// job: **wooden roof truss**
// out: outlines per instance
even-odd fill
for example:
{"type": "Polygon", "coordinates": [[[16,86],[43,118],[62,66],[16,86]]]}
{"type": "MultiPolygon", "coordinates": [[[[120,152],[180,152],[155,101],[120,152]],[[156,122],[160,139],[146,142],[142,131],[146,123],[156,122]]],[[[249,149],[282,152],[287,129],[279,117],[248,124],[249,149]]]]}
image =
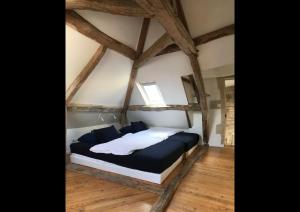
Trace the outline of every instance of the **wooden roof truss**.
{"type": "Polygon", "coordinates": [[[101,44],[90,60],[66,91],[66,102],[68,111],[82,111],[121,112],[121,123],[126,124],[126,114],[128,110],[158,111],[169,110],[182,110],[186,111],[191,110],[201,110],[202,114],[203,140],[207,145],[208,141],[208,110],[204,85],[200,67],[197,57],[198,57],[196,46],[224,36],[234,34],[234,24],[194,38],[191,37],[181,4],[179,0],[84,0],[66,0],[66,23],[79,32],[101,44]],[[196,86],[200,100],[199,105],[168,105],[164,107],[148,107],[144,105],[129,105],[137,74],[138,68],[153,57],[173,52],[181,50],[188,56],[192,68],[196,86]],[[114,50],[134,61],[131,71],[123,108],[108,107],[100,105],[85,105],[71,104],[71,100],[92,71],[101,60],[107,48],[114,50]],[[120,15],[144,17],[139,38],[137,49],[135,50],[102,32],[97,28],[74,11],[74,9],[86,9],[120,15]],[[144,46],[151,18],[156,18],[167,31],[163,35],[146,50],[144,52],[144,46]]]}

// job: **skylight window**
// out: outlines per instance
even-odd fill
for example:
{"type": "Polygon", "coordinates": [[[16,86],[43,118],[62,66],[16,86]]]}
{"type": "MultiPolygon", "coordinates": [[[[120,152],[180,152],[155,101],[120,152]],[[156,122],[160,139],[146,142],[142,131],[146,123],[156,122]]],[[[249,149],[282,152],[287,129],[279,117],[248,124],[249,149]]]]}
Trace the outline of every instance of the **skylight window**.
{"type": "Polygon", "coordinates": [[[143,97],[146,104],[147,105],[165,105],[165,103],[160,91],[159,88],[155,82],[149,82],[147,83],[137,83],[139,89],[143,97]]]}

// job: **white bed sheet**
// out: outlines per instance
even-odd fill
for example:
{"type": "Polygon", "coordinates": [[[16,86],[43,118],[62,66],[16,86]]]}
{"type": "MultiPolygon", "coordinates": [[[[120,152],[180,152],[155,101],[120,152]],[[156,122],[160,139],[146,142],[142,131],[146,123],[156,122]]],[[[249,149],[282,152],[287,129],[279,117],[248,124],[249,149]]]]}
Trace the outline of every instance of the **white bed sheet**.
{"type": "Polygon", "coordinates": [[[150,128],[150,129],[138,132],[133,134],[134,133],[129,133],[120,138],[118,138],[108,142],[96,145],[90,148],[90,151],[97,153],[111,154],[118,155],[128,155],[133,153],[134,151],[147,148],[148,147],[158,143],[179,132],[183,131],[184,130],[170,128],[154,127],[150,128]]]}

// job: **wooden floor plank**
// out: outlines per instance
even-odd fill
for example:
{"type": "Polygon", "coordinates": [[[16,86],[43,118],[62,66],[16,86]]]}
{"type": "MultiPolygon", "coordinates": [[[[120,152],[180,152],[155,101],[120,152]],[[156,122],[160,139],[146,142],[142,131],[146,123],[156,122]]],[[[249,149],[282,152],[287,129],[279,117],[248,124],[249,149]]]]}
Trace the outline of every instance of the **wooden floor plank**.
{"type": "MultiPolygon", "coordinates": [[[[185,212],[198,211],[202,212],[234,211],[234,148],[230,147],[220,148],[210,148],[204,157],[196,162],[178,187],[177,190],[166,211],[169,212],[185,212]]],[[[121,211],[130,212],[143,212],[150,211],[151,207],[157,200],[159,195],[153,193],[132,188],[114,183],[91,176],[68,170],[66,172],[66,211],[69,212],[87,211],[91,212],[96,211],[121,212],[121,211]]]]}

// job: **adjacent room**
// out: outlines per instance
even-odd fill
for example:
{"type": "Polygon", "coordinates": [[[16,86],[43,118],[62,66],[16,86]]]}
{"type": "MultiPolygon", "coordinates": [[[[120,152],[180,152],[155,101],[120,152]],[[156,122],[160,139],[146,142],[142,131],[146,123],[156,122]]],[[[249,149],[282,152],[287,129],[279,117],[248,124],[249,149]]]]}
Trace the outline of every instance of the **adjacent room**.
{"type": "Polygon", "coordinates": [[[235,105],[234,96],[235,75],[234,66],[234,0],[66,0],[66,45],[65,49],[66,67],[66,186],[66,211],[134,211],[138,212],[177,211],[234,211],[234,109],[235,105]]]}

